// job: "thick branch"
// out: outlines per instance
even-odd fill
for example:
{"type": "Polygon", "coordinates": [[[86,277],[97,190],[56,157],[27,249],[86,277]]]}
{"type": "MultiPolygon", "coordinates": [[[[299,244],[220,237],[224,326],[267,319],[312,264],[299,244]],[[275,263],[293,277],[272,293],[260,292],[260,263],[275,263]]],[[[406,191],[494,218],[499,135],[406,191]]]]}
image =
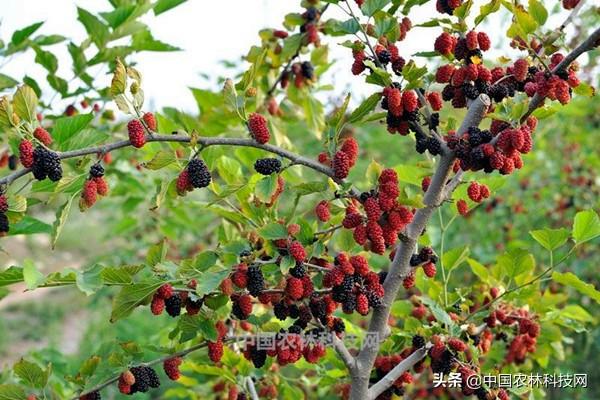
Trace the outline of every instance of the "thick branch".
{"type": "Polygon", "coordinates": [[[334,334],[331,335],[334,348],[344,363],[351,373],[355,372],[357,367],[355,358],[351,355],[344,343],[334,334]]]}
{"type": "MultiPolygon", "coordinates": [[[[403,278],[410,273],[410,258],[413,253],[417,240],[423,231],[434,210],[443,202],[443,190],[451,172],[455,157],[453,153],[449,152],[441,158],[424,199],[425,207],[418,210],[406,230],[407,234],[405,239],[399,243],[384,284],[385,294],[380,307],[374,309],[368,332],[382,339],[385,335],[392,304],[399,290],[403,278]]],[[[368,385],[370,372],[379,350],[379,345],[364,346],[357,357],[359,372],[353,376],[351,399],[356,400],[368,398],[368,385]]],[[[458,130],[458,134],[464,133],[472,126],[478,126],[483,118],[490,103],[489,96],[481,95],[472,102],[462,124],[458,130]]]]}
{"type": "Polygon", "coordinates": [[[374,385],[368,390],[368,399],[375,399],[395,382],[403,373],[411,368],[426,356],[428,349],[432,346],[429,343],[428,345],[418,349],[405,359],[398,364],[374,385]]]}
{"type": "MultiPolygon", "coordinates": [[[[600,28],[598,28],[583,42],[569,53],[565,57],[551,72],[555,72],[565,69],[582,54],[592,49],[597,46],[597,43],[600,39],[600,28]]],[[[543,104],[545,98],[535,93],[530,103],[527,112],[521,117],[521,123],[527,120],[531,113],[543,104]]]]}

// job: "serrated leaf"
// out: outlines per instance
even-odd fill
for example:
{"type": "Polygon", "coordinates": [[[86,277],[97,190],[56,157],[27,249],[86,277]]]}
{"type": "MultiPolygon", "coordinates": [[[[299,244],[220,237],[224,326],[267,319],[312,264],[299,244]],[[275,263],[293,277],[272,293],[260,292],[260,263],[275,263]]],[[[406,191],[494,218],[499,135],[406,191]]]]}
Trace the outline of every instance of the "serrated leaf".
{"type": "Polygon", "coordinates": [[[26,259],[23,264],[23,279],[27,287],[27,289],[32,290],[38,287],[42,283],[44,279],[44,275],[39,271],[31,260],[26,259]]]}
{"type": "Polygon", "coordinates": [[[205,271],[216,264],[218,260],[218,256],[216,252],[212,251],[204,251],[196,256],[193,263],[194,267],[197,271],[201,272],[205,271]]]}
{"type": "Polygon", "coordinates": [[[15,266],[11,266],[5,270],[0,272],[0,287],[8,286],[13,284],[18,283],[23,281],[23,269],[15,266]]]}
{"type": "Polygon", "coordinates": [[[54,249],[57,241],[60,235],[68,217],[72,204],[74,200],[80,193],[76,192],[57,210],[55,222],[53,223],[51,239],[52,248],[54,249]]]}
{"type": "Polygon", "coordinates": [[[600,219],[597,213],[593,210],[585,210],[577,213],[574,219],[572,234],[573,238],[578,245],[585,242],[600,236],[600,219]]]}
{"type": "Polygon", "coordinates": [[[24,391],[20,386],[12,384],[4,384],[0,386],[0,400],[26,400],[26,395],[24,391]]]}
{"type": "Polygon", "coordinates": [[[135,308],[145,302],[163,283],[162,281],[154,281],[139,283],[123,287],[114,299],[110,320],[111,323],[130,315],[135,308]]]}
{"type": "Polygon", "coordinates": [[[533,270],[535,265],[535,261],[532,255],[527,251],[523,249],[511,249],[498,257],[497,262],[501,270],[511,279],[519,275],[527,273],[533,270]]]}
{"type": "Polygon", "coordinates": [[[56,147],[60,150],[68,150],[68,142],[83,131],[92,120],[94,117],[92,113],[88,114],[83,114],[70,117],[65,117],[57,119],[52,130],[52,136],[56,147]]]}
{"type": "Polygon", "coordinates": [[[209,293],[218,288],[222,281],[227,277],[230,272],[230,268],[224,268],[220,266],[215,266],[210,268],[204,272],[199,280],[197,285],[196,292],[198,296],[202,296],[209,293]]]}
{"type": "Polygon", "coordinates": [[[277,239],[286,238],[288,235],[286,227],[284,225],[277,223],[270,223],[260,228],[258,232],[261,237],[268,240],[273,240],[277,239]]]}
{"type": "Polygon", "coordinates": [[[445,269],[449,272],[456,268],[465,261],[466,261],[468,257],[470,252],[470,251],[467,245],[452,249],[446,252],[442,255],[442,259],[443,263],[445,269]]]}
{"type": "Polygon", "coordinates": [[[364,15],[370,17],[374,15],[378,10],[381,10],[392,1],[390,0],[366,0],[362,5],[360,8],[364,15]]]}
{"type": "Polygon", "coordinates": [[[546,228],[546,229],[530,231],[530,235],[541,245],[548,250],[551,251],[561,246],[566,242],[570,235],[569,231],[564,228],[556,229],[552,229],[546,228]]]}
{"type": "Polygon", "coordinates": [[[107,41],[109,36],[109,30],[107,26],[97,17],[92,14],[86,10],[79,7],[77,8],[78,14],[78,19],[84,26],[91,40],[97,45],[98,49],[103,48],[107,41]]]}
{"type": "Polygon", "coordinates": [[[152,159],[148,162],[143,165],[148,169],[153,170],[158,170],[163,168],[169,165],[177,160],[175,152],[171,150],[161,150],[156,153],[152,159]]]}
{"type": "Polygon", "coordinates": [[[448,313],[436,302],[429,298],[425,296],[421,297],[421,301],[429,308],[431,312],[438,322],[444,324],[450,332],[452,334],[456,332],[459,328],[456,325],[452,320],[448,313]]]}
{"type": "Polygon", "coordinates": [[[101,272],[101,276],[103,281],[105,285],[127,285],[133,283],[133,276],[143,269],[144,269],[144,265],[128,265],[120,267],[105,267],[101,272]]]}
{"type": "Polygon", "coordinates": [[[7,75],[0,73],[0,91],[2,91],[6,89],[11,88],[17,85],[18,83],[16,80],[7,75]]]}
{"type": "Polygon", "coordinates": [[[288,255],[286,255],[281,259],[280,266],[280,270],[283,275],[284,275],[288,274],[289,270],[296,265],[296,262],[294,258],[288,255]]]}
{"type": "Polygon", "coordinates": [[[515,6],[514,11],[515,15],[518,26],[522,29],[525,34],[528,34],[534,32],[538,25],[531,15],[525,10],[524,10],[522,6],[515,6]]]}
{"type": "Polygon", "coordinates": [[[292,190],[296,192],[300,196],[326,191],[328,188],[327,182],[323,181],[317,182],[310,182],[302,183],[293,187],[292,190]]]}
{"type": "Polygon", "coordinates": [[[48,371],[44,370],[36,364],[22,359],[14,365],[13,368],[14,373],[19,377],[23,384],[30,387],[41,389],[46,385],[48,378],[48,371]]]}
{"type": "Polygon", "coordinates": [[[475,260],[471,258],[467,258],[467,262],[471,268],[474,273],[475,273],[483,283],[489,283],[489,278],[490,276],[487,268],[482,264],[475,260]]]}
{"type": "Polygon", "coordinates": [[[483,21],[487,16],[499,10],[501,4],[501,0],[491,0],[490,2],[480,7],[480,13],[475,19],[475,25],[477,25],[483,21]]]}
{"type": "Polygon", "coordinates": [[[264,203],[269,203],[272,197],[277,189],[278,183],[277,184],[278,179],[276,174],[272,174],[263,178],[256,183],[255,190],[255,194],[260,201],[264,203]]]}
{"type": "Polygon", "coordinates": [[[552,279],[556,282],[573,288],[582,294],[589,297],[598,303],[600,303],[600,293],[592,284],[586,283],[574,274],[571,272],[561,273],[556,271],[552,273],[552,279]]]}
{"type": "Polygon", "coordinates": [[[167,254],[168,248],[165,238],[158,243],[150,247],[146,256],[146,264],[150,266],[154,266],[164,261],[167,254]]]}
{"type": "Polygon", "coordinates": [[[14,112],[22,119],[32,123],[37,120],[36,115],[36,108],[38,104],[38,98],[33,89],[26,85],[21,85],[17,90],[13,98],[13,104],[14,112]]]}

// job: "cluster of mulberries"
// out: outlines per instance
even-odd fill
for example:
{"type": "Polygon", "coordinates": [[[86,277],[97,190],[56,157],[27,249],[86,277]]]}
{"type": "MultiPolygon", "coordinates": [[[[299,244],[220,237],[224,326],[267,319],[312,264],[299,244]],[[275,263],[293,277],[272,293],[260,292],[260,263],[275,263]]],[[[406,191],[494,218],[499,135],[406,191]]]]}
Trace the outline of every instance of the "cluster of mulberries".
{"type": "Polygon", "coordinates": [[[401,91],[399,83],[385,88],[382,93],[383,97],[381,107],[387,111],[386,120],[388,132],[392,134],[397,133],[406,136],[409,132],[409,122],[418,122],[419,118],[418,108],[421,106],[416,93],[412,90],[401,91]]]}
{"type": "Polygon", "coordinates": [[[437,0],[436,4],[436,8],[438,12],[443,13],[450,15],[453,15],[454,10],[459,7],[462,3],[462,0],[437,0]]]}
{"type": "Polygon", "coordinates": [[[137,119],[133,119],[127,124],[128,134],[131,145],[137,148],[143,147],[146,142],[146,137],[144,129],[144,125],[137,119]]]}
{"type": "Polygon", "coordinates": [[[7,198],[4,194],[0,194],[0,237],[4,236],[8,233],[10,228],[9,226],[9,222],[8,218],[6,214],[8,210],[9,207],[7,198]]]}
{"type": "Polygon", "coordinates": [[[467,190],[468,197],[474,202],[479,203],[483,200],[489,198],[490,194],[491,194],[488,186],[484,184],[480,184],[474,181],[470,183],[470,184],[467,190]]]}
{"type": "Polygon", "coordinates": [[[274,173],[280,173],[282,165],[280,160],[275,158],[263,158],[255,161],[254,166],[255,171],[260,174],[265,175],[270,175],[274,173]]]}
{"type": "Polygon", "coordinates": [[[254,140],[261,144],[264,144],[268,142],[270,138],[270,133],[268,127],[268,123],[265,117],[260,114],[256,113],[252,113],[249,117],[247,123],[248,129],[251,136],[254,140]]]}
{"type": "Polygon", "coordinates": [[[503,304],[490,312],[489,316],[484,320],[489,328],[494,328],[500,325],[507,326],[517,326],[518,330],[514,337],[507,347],[507,353],[505,358],[508,363],[522,364],[525,360],[527,354],[535,352],[536,348],[537,338],[540,333],[540,326],[535,320],[534,315],[522,308],[514,308],[509,305],[503,304]]]}
{"type": "Polygon", "coordinates": [[[106,196],[109,190],[108,185],[104,177],[104,169],[100,163],[95,163],[90,168],[88,179],[85,182],[81,193],[81,197],[79,205],[81,211],[84,211],[94,205],[97,200],[97,195],[106,196]]]}
{"type": "MultiPolygon", "coordinates": [[[[534,93],[542,97],[547,97],[553,100],[558,100],[562,104],[566,104],[570,101],[572,89],[578,86],[580,82],[576,75],[578,68],[577,63],[571,63],[567,70],[563,69],[553,74],[540,70],[534,73],[533,80],[529,74],[524,81],[524,90],[530,96],[534,93]]],[[[556,53],[551,56],[549,68],[553,70],[563,61],[564,57],[561,53],[556,53]]]]}
{"type": "Polygon", "coordinates": [[[449,148],[454,151],[459,161],[455,168],[475,171],[482,170],[488,174],[497,169],[502,174],[510,174],[516,169],[520,169],[523,165],[521,154],[529,153],[533,147],[532,133],[538,123],[534,117],[530,117],[525,123],[516,129],[501,121],[494,120],[489,131],[472,127],[460,137],[453,132],[449,132],[445,139],[449,148]]]}
{"type": "Polygon", "coordinates": [[[348,137],[343,142],[331,159],[328,154],[324,152],[319,154],[318,159],[319,162],[325,165],[331,166],[333,170],[335,178],[340,179],[345,179],[356,162],[358,157],[359,149],[358,142],[352,137],[348,137]]]}
{"type": "MultiPolygon", "coordinates": [[[[399,55],[399,51],[396,45],[391,43],[384,46],[381,44],[376,45],[374,50],[378,60],[384,67],[390,64],[393,72],[397,75],[401,75],[405,62],[404,58],[399,55]]],[[[406,23],[404,24],[405,34],[409,28],[410,20],[408,20],[408,24],[406,23]]],[[[400,27],[404,26],[401,23],[399,26],[400,27]]]]}
{"type": "Polygon", "coordinates": [[[351,314],[355,311],[362,315],[367,315],[370,309],[380,306],[384,291],[383,285],[380,282],[379,275],[370,269],[367,259],[361,255],[357,255],[349,257],[344,253],[340,253],[335,259],[333,268],[324,275],[323,282],[324,286],[332,289],[331,295],[331,299],[337,303],[341,303],[343,312],[347,314],[351,314]]]}
{"type": "Polygon", "coordinates": [[[304,22],[300,27],[300,32],[304,34],[304,42],[307,44],[313,44],[318,47],[320,45],[319,30],[319,21],[321,16],[319,10],[314,7],[309,7],[302,15],[304,22]]]}
{"type": "Polygon", "coordinates": [[[313,83],[316,79],[314,68],[311,62],[307,61],[302,62],[297,62],[293,64],[289,70],[284,70],[282,73],[281,84],[283,88],[287,87],[288,82],[293,79],[296,88],[301,88],[305,86],[313,83]]]}
{"type": "Polygon", "coordinates": [[[382,255],[388,247],[394,246],[398,238],[398,234],[412,221],[413,215],[412,211],[398,203],[397,198],[400,192],[397,174],[393,169],[384,169],[379,177],[377,189],[362,193],[360,197],[360,203],[355,201],[346,208],[346,214],[342,224],[345,228],[354,230],[353,235],[355,241],[359,244],[365,246],[373,252],[382,255]],[[366,219],[359,210],[359,204],[363,208],[366,219]]]}
{"type": "MultiPolygon", "coordinates": [[[[155,315],[160,315],[165,309],[171,317],[176,317],[180,315],[184,306],[188,315],[197,315],[203,303],[203,298],[198,297],[193,293],[184,290],[180,291],[177,291],[168,283],[161,286],[154,294],[151,303],[151,312],[155,315]]],[[[191,289],[195,289],[196,281],[192,280],[188,285],[191,289]]]]}
{"type": "Polygon", "coordinates": [[[54,182],[59,181],[62,177],[62,166],[58,154],[49,150],[42,146],[37,146],[33,152],[33,161],[31,165],[32,172],[36,180],[43,180],[47,178],[54,182]]]}
{"type": "Polygon", "coordinates": [[[241,320],[245,320],[251,315],[253,307],[252,299],[250,295],[246,294],[241,294],[233,293],[230,298],[232,302],[232,315],[241,320]]]}
{"type": "Polygon", "coordinates": [[[207,166],[204,161],[198,158],[190,160],[186,168],[182,171],[180,173],[176,181],[176,189],[178,194],[182,196],[196,188],[203,188],[208,186],[211,181],[211,176],[207,166]]]}
{"type": "MultiPolygon", "coordinates": [[[[410,266],[413,268],[420,266],[422,267],[425,274],[428,278],[433,278],[436,273],[436,264],[438,260],[438,256],[436,255],[431,247],[422,247],[419,253],[412,254],[410,261],[410,266]]],[[[403,286],[408,289],[414,286],[415,280],[414,269],[403,279],[403,286]]]]}

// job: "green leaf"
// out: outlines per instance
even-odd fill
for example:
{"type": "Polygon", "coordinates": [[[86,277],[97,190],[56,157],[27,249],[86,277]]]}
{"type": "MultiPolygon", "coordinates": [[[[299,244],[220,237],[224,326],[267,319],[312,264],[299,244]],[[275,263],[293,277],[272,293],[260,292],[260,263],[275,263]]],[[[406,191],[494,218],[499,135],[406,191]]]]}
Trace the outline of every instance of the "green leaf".
{"type": "Polygon", "coordinates": [[[540,26],[544,25],[548,17],[548,13],[542,2],[538,0],[529,0],[529,12],[531,15],[540,26]]]}
{"type": "Polygon", "coordinates": [[[150,282],[139,283],[123,287],[114,299],[113,304],[110,322],[114,322],[131,314],[136,307],[142,304],[162,285],[163,281],[148,281],[150,282]]]}
{"type": "Polygon", "coordinates": [[[194,260],[194,267],[197,271],[202,272],[212,267],[216,264],[218,260],[218,256],[216,252],[212,251],[204,251],[196,256],[194,260]]]}
{"type": "Polygon", "coordinates": [[[142,265],[128,265],[120,267],[105,267],[101,272],[102,281],[103,281],[105,285],[128,285],[133,282],[132,278],[135,275],[145,267],[142,265]]]}
{"type": "Polygon", "coordinates": [[[327,190],[328,188],[327,182],[323,181],[319,181],[315,182],[308,182],[302,183],[293,187],[292,190],[296,192],[298,196],[302,196],[314,193],[323,192],[327,190]]]}
{"type": "Polygon", "coordinates": [[[286,255],[281,259],[280,266],[280,270],[283,275],[284,275],[288,274],[289,270],[296,265],[296,262],[294,258],[288,255],[286,255]]]}
{"type": "Polygon", "coordinates": [[[133,35],[132,48],[138,51],[155,51],[160,52],[173,51],[177,51],[181,49],[158,40],[153,37],[151,32],[147,29],[143,29],[133,35]]]}
{"type": "Polygon", "coordinates": [[[23,384],[30,387],[41,389],[46,385],[48,378],[48,374],[49,370],[44,370],[36,364],[27,361],[22,359],[14,365],[13,368],[14,373],[19,377],[23,384]]]}
{"type": "Polygon", "coordinates": [[[76,192],[56,211],[56,218],[53,224],[52,230],[51,241],[53,250],[60,235],[68,217],[72,204],[74,200],[80,193],[76,192]]]}
{"type": "Polygon", "coordinates": [[[78,289],[82,292],[88,296],[94,293],[102,287],[103,281],[102,274],[103,266],[99,264],[95,264],[83,270],[77,270],[76,280],[76,284],[78,289]]]}
{"type": "Polygon", "coordinates": [[[187,1],[188,0],[158,0],[155,4],[153,10],[155,15],[159,15],[171,9],[176,7],[181,4],[187,1]]]}
{"type": "Polygon", "coordinates": [[[11,39],[11,45],[17,46],[22,43],[31,36],[34,32],[38,30],[44,22],[37,22],[22,29],[14,32],[11,39]]]}
{"type": "Polygon", "coordinates": [[[60,150],[67,150],[69,141],[78,134],[81,133],[94,118],[92,113],[88,114],[83,114],[70,117],[65,117],[57,119],[52,130],[52,136],[56,147],[60,150]]]}
{"type": "Polygon", "coordinates": [[[575,216],[572,231],[572,235],[576,244],[580,244],[600,236],[600,219],[597,213],[593,210],[579,211],[575,216]]]}
{"type": "Polygon", "coordinates": [[[27,287],[27,289],[32,290],[38,287],[38,285],[42,283],[44,279],[44,275],[37,269],[31,260],[28,259],[23,262],[23,279],[27,287]]]}
{"type": "Polygon", "coordinates": [[[8,286],[13,284],[18,283],[23,281],[23,269],[15,266],[11,266],[5,270],[0,272],[0,287],[8,286]]]}
{"type": "Polygon", "coordinates": [[[501,4],[501,0],[491,0],[490,2],[480,7],[480,13],[475,19],[475,25],[477,25],[483,21],[487,16],[499,10],[501,4]]]}
{"type": "Polygon", "coordinates": [[[0,73],[0,91],[16,86],[18,83],[16,80],[7,75],[0,73]]]}
{"type": "Polygon", "coordinates": [[[445,269],[449,272],[456,268],[461,264],[467,259],[470,251],[467,245],[460,247],[452,249],[446,252],[442,255],[442,259],[443,263],[445,269]]]}
{"type": "Polygon", "coordinates": [[[546,229],[530,231],[530,235],[541,245],[548,250],[551,251],[565,244],[570,234],[568,230],[564,228],[557,229],[553,229],[545,228],[546,229]]]}
{"type": "Polygon", "coordinates": [[[269,203],[274,193],[276,192],[278,184],[277,183],[278,179],[276,174],[272,174],[263,178],[256,183],[255,189],[255,193],[257,197],[261,202],[265,203],[269,203]]]}
{"type": "Polygon", "coordinates": [[[382,93],[378,92],[373,94],[363,101],[358,108],[355,109],[350,115],[348,119],[348,123],[358,123],[361,121],[375,109],[381,98],[381,94],[382,93]]]}
{"type": "Polygon", "coordinates": [[[595,91],[594,87],[584,82],[580,82],[578,86],[577,86],[572,90],[577,94],[583,96],[589,97],[593,97],[595,95],[595,91]]]}
{"type": "Polygon", "coordinates": [[[390,0],[366,0],[361,7],[363,14],[370,17],[374,15],[378,10],[381,10],[392,1],[390,0]]]}
{"type": "Polygon", "coordinates": [[[44,222],[30,216],[26,215],[21,219],[17,223],[11,224],[9,234],[10,236],[23,235],[31,235],[41,233],[49,234],[52,230],[52,227],[44,222]]]}
{"type": "Polygon", "coordinates": [[[24,391],[21,387],[13,384],[4,384],[0,386],[0,400],[25,400],[27,396],[24,391]]]}
{"type": "Polygon", "coordinates": [[[167,254],[168,247],[165,238],[158,243],[150,247],[146,256],[146,264],[150,266],[154,266],[162,262],[165,258],[167,254]]]}
{"type": "Polygon", "coordinates": [[[511,249],[498,257],[497,262],[500,268],[509,278],[513,278],[519,275],[527,273],[534,269],[535,261],[532,255],[527,251],[523,249],[511,249]]]}
{"type": "Polygon", "coordinates": [[[36,55],[35,62],[42,66],[52,74],[56,73],[58,66],[58,60],[56,56],[52,53],[41,49],[41,48],[36,46],[34,48],[36,55]]]}
{"type": "Polygon", "coordinates": [[[340,31],[341,31],[347,34],[354,34],[358,32],[360,28],[360,27],[359,23],[353,18],[351,18],[347,20],[342,22],[338,25],[340,31]]]}
{"type": "Polygon", "coordinates": [[[177,160],[175,152],[172,150],[161,150],[156,153],[152,159],[148,162],[143,165],[148,169],[153,170],[158,170],[163,168],[169,165],[177,160]]]}
{"type": "Polygon", "coordinates": [[[198,296],[202,296],[211,292],[216,289],[227,276],[230,272],[230,268],[224,268],[220,266],[215,266],[210,268],[203,273],[201,277],[198,281],[196,292],[198,296]]]}
{"type": "Polygon", "coordinates": [[[110,12],[100,12],[100,14],[105,21],[109,23],[112,28],[117,28],[129,19],[136,10],[136,7],[133,5],[123,5],[116,8],[110,12]]]}
{"type": "Polygon", "coordinates": [[[89,36],[99,49],[103,47],[108,40],[109,34],[109,30],[107,26],[97,17],[92,14],[83,8],[77,7],[78,15],[78,19],[84,26],[89,36]]]}
{"type": "Polygon", "coordinates": [[[537,27],[537,23],[528,12],[524,10],[522,6],[516,6],[514,10],[518,26],[522,29],[525,34],[533,33],[537,27]]]}
{"type": "Polygon", "coordinates": [[[422,297],[421,300],[429,309],[438,322],[444,324],[450,332],[452,334],[458,330],[458,328],[447,312],[435,301],[427,297],[422,297]]]}
{"type": "Polygon", "coordinates": [[[475,260],[471,258],[467,258],[467,261],[473,272],[478,276],[481,281],[485,283],[489,283],[489,278],[490,276],[487,268],[482,264],[475,260]]]}
{"type": "Polygon", "coordinates": [[[286,238],[288,235],[286,227],[284,225],[277,223],[270,223],[260,228],[258,232],[261,237],[268,240],[273,240],[277,239],[286,238]]]}
{"type": "Polygon", "coordinates": [[[600,303],[600,293],[592,284],[586,283],[578,278],[576,275],[571,272],[561,273],[556,271],[552,273],[552,279],[556,282],[573,288],[582,294],[589,297],[598,303],[600,303]]]}
{"type": "Polygon", "coordinates": [[[21,118],[31,123],[37,121],[36,114],[36,108],[38,104],[38,99],[33,89],[26,85],[21,85],[17,90],[13,98],[13,105],[15,113],[21,118]]]}

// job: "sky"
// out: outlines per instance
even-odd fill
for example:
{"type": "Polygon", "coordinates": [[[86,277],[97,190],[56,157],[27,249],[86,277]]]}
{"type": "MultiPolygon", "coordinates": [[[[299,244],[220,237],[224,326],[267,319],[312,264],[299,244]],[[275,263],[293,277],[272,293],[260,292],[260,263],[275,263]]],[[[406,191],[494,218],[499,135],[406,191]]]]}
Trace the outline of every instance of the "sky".
{"type": "MultiPolygon", "coordinates": [[[[197,108],[188,87],[216,88],[214,77],[233,75],[232,71],[224,68],[221,61],[239,61],[252,45],[259,43],[258,30],[267,27],[280,27],[286,13],[299,11],[300,0],[188,0],[187,2],[157,17],[150,13],[143,20],[150,28],[155,38],[181,48],[180,52],[156,53],[146,52],[135,55],[134,59],[144,78],[144,88],[149,107],[156,109],[166,106],[192,111],[197,108]],[[214,79],[208,82],[201,74],[210,76],[214,79]]],[[[79,44],[86,36],[86,32],[77,18],[76,5],[92,12],[111,10],[108,0],[1,0],[0,15],[0,36],[5,42],[10,40],[12,32],[37,21],[46,21],[36,34],[61,34],[79,44]]],[[[338,95],[351,90],[355,101],[372,91],[372,86],[362,83],[358,86],[349,71],[350,55],[348,49],[333,45],[330,50],[330,57],[334,59],[344,59],[347,63],[335,65],[324,79],[324,83],[333,84],[338,95]]],[[[34,54],[30,51],[15,58],[1,69],[2,73],[21,79],[25,74],[35,77],[44,89],[45,85],[45,70],[33,62],[34,54]]],[[[439,30],[433,29],[417,28],[409,33],[408,39],[400,44],[400,54],[406,57],[418,51],[431,50],[439,30]]],[[[64,43],[48,48],[60,59],[58,75],[69,80],[74,74],[70,71],[71,61],[64,43]]],[[[413,25],[426,20],[434,13],[435,1],[414,9],[413,25]]],[[[348,17],[333,5],[325,16],[344,20],[348,17]]],[[[104,85],[110,84],[110,76],[92,68],[91,74],[98,73],[98,83],[104,85]]],[[[476,0],[473,10],[477,10],[483,0],[476,0]]],[[[495,17],[494,27],[498,27],[499,17],[495,17]]],[[[55,101],[54,106],[65,106],[55,101]]],[[[344,39],[333,38],[334,43],[344,39]]],[[[95,49],[88,55],[93,56],[95,49]]],[[[503,21],[503,26],[509,26],[503,21]]]]}

